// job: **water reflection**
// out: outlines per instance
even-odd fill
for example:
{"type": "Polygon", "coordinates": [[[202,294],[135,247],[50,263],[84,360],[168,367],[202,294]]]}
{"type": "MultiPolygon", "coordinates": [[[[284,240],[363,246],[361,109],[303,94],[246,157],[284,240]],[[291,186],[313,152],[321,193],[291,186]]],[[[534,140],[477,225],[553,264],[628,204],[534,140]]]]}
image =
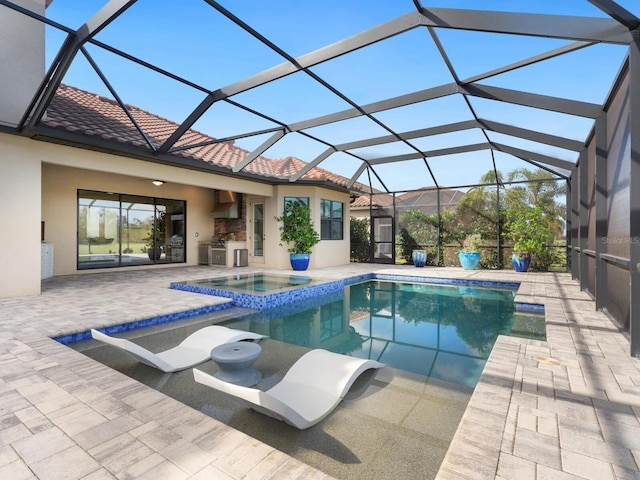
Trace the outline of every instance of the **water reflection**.
{"type": "Polygon", "coordinates": [[[399,283],[375,280],[347,286],[341,299],[333,295],[250,315],[252,329],[277,340],[310,348],[322,348],[363,358],[372,358],[399,369],[473,387],[499,334],[510,334],[516,316],[513,290],[505,290],[439,285],[399,283]]]}

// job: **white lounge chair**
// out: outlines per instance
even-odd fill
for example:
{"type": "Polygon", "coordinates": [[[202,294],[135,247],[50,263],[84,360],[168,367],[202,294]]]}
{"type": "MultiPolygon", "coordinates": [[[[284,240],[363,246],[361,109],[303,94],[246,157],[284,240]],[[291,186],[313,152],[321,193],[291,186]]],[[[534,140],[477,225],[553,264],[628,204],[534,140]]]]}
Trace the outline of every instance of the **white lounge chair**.
{"type": "Polygon", "coordinates": [[[188,336],[178,345],[170,349],[157,353],[151,352],[143,347],[125,339],[113,337],[94,329],[91,330],[92,338],[118,348],[142,363],[168,373],[186,369],[210,359],[210,352],[214,347],[227,343],[248,340],[257,341],[267,337],[252,332],[229,328],[223,326],[215,325],[202,328],[188,336]]]}
{"type": "Polygon", "coordinates": [[[233,396],[249,404],[254,410],[287,423],[301,430],[309,428],[322,420],[338,405],[358,376],[366,370],[373,368],[380,368],[384,365],[376,361],[356,358],[319,349],[315,349],[308,352],[295,362],[281,381],[267,391],[235,385],[218,379],[195,368],[193,370],[195,381],[233,396]]]}

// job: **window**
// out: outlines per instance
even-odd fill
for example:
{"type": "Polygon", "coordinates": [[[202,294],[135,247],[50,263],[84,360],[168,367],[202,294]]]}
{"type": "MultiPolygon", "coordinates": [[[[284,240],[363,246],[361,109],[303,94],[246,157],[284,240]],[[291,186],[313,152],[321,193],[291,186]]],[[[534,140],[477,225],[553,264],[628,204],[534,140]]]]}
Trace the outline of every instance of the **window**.
{"type": "Polygon", "coordinates": [[[343,240],[343,203],[329,200],[321,199],[321,240],[343,240]]]}
{"type": "Polygon", "coordinates": [[[182,201],[82,190],[78,190],[78,220],[77,263],[78,269],[104,268],[159,263],[185,263],[185,219],[186,203],[182,201]]]}
{"type": "Polygon", "coordinates": [[[309,206],[309,198],[307,197],[284,197],[284,201],[285,207],[288,203],[292,202],[296,202],[301,203],[307,206],[309,206]]]}
{"type": "MultiPolygon", "coordinates": [[[[304,205],[308,207],[309,205],[309,198],[307,197],[284,197],[284,204],[283,213],[286,209],[288,204],[293,203],[298,203],[304,205]]],[[[287,212],[288,215],[291,212],[287,212]]]]}

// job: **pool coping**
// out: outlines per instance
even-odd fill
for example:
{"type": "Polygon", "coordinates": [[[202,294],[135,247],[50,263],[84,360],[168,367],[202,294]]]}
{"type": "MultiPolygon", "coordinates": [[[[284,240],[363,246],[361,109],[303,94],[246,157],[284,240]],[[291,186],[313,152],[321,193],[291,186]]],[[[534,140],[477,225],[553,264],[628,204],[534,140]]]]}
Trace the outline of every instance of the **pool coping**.
{"type": "MultiPolygon", "coordinates": [[[[181,311],[164,315],[146,318],[129,322],[101,327],[96,329],[103,333],[110,334],[129,331],[132,330],[186,319],[205,314],[221,311],[233,307],[233,303],[229,301],[218,304],[200,307],[190,310],[181,311]]],[[[92,338],[91,334],[91,330],[87,330],[58,336],[50,338],[60,343],[66,345],[92,338]]]]}

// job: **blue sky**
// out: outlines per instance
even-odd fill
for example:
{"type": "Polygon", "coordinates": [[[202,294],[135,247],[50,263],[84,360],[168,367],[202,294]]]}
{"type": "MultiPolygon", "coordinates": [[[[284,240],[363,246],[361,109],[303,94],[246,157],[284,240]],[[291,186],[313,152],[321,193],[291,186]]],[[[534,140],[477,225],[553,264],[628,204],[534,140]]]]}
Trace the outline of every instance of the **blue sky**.
{"type": "MultiPolygon", "coordinates": [[[[202,0],[140,0],[95,38],[211,90],[219,89],[284,62],[282,57],[231,23],[202,0]]],[[[305,54],[415,10],[412,0],[362,1],[329,0],[321,2],[226,0],[219,3],[293,57],[305,54]]],[[[426,28],[419,28],[313,67],[312,71],[354,101],[363,104],[453,82],[426,28]]],[[[624,47],[598,45],[481,81],[484,84],[602,104],[626,52],[624,47]]],[[[205,98],[203,93],[126,61],[93,45],[86,47],[124,101],[179,123],[205,98]]],[[[436,29],[436,33],[462,79],[565,45],[569,41],[436,29]]],[[[351,106],[300,71],[282,79],[233,96],[233,100],[287,124],[346,109],[351,106]]],[[[472,107],[479,117],[582,140],[588,135],[591,121],[488,100],[471,99],[472,107]]],[[[474,118],[461,95],[455,95],[375,114],[377,120],[399,132],[474,118]]],[[[422,2],[435,7],[607,17],[586,0],[506,1],[448,0],[444,2],[422,2]]],[[[268,128],[276,124],[219,101],[193,127],[217,138],[268,128]]],[[[492,165],[490,151],[434,158],[430,163],[439,185],[462,185],[476,182],[492,165]]],[[[376,166],[388,189],[395,191],[434,185],[421,160],[376,166]]],[[[363,117],[336,125],[313,128],[307,132],[333,144],[389,134],[384,128],[363,117]]],[[[103,6],[104,0],[55,0],[47,11],[47,17],[76,29],[103,6]]],[[[272,159],[292,155],[309,162],[326,149],[325,145],[291,132],[264,154],[272,159]]],[[[109,92],[82,56],[77,58],[63,82],[110,97],[109,92]]],[[[478,129],[419,139],[414,144],[425,151],[486,141],[478,129]]],[[[574,161],[576,153],[493,133],[491,140],[574,161]]],[[[343,153],[333,155],[319,166],[351,178],[361,162],[343,153]]],[[[353,151],[364,158],[403,154],[413,151],[401,142],[353,151]]],[[[47,31],[48,60],[52,59],[65,36],[49,27],[47,31]]],[[[524,164],[518,159],[496,152],[497,167],[505,172],[524,164]]],[[[236,141],[237,145],[252,150],[268,137],[263,135],[236,141]]],[[[637,0],[625,0],[618,3],[640,16],[637,0]]]]}

